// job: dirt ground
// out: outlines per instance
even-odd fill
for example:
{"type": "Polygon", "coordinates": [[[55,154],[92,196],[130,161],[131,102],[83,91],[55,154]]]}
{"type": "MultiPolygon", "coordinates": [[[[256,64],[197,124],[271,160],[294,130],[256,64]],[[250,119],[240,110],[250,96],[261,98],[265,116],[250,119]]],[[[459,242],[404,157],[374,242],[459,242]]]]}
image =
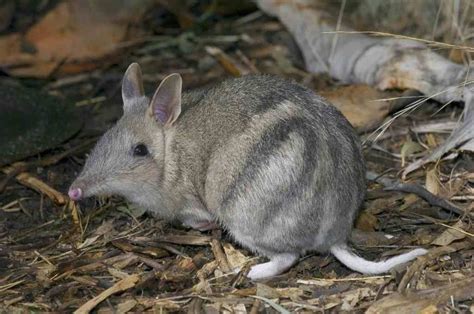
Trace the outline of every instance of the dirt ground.
{"type": "MultiPolygon", "coordinates": [[[[393,313],[402,308],[411,313],[473,312],[473,256],[472,199],[460,197],[472,188],[474,165],[473,156],[462,154],[453,159],[429,166],[410,175],[409,181],[420,186],[431,184],[430,191],[437,188],[442,199],[449,199],[458,212],[435,206],[413,193],[384,190],[381,184],[368,181],[368,193],[351,240],[355,251],[362,256],[375,260],[421,246],[430,250],[428,255],[382,276],[364,276],[346,269],[331,255],[311,253],[305,256],[286,274],[260,282],[251,282],[242,274],[226,273],[228,269],[240,264],[249,266],[259,260],[220,231],[200,232],[165,223],[115,197],[61,204],[11,178],[0,196],[0,306],[3,312],[72,312],[98,296],[103,299],[94,306],[96,313],[152,312],[261,313],[314,312],[364,312],[368,309],[393,313]]],[[[313,75],[304,71],[301,57],[290,36],[278,21],[256,13],[250,22],[239,16],[228,16],[216,21],[197,35],[191,32],[178,36],[172,28],[159,30],[164,34],[159,48],[148,42],[128,50],[115,61],[75,80],[56,79],[42,82],[42,88],[57,96],[75,103],[84,123],[81,132],[62,145],[25,161],[32,162],[70,151],[66,156],[45,166],[28,168],[27,173],[63,194],[80,170],[93,143],[121,114],[120,84],[122,75],[130,62],[137,61],[143,67],[146,91],[150,94],[165,75],[174,72],[182,73],[185,88],[192,88],[219,81],[233,73],[236,64],[246,69],[292,78],[317,91],[338,85],[328,77],[313,75]],[[216,47],[226,52],[215,56],[206,46],[216,47]]],[[[462,110],[462,105],[454,104],[446,107],[431,101],[409,115],[396,120],[376,145],[364,148],[369,170],[397,181],[403,163],[421,156],[422,152],[401,153],[411,149],[410,142],[425,143],[428,148],[440,142],[449,134],[416,133],[409,128],[431,121],[454,121],[462,110]]],[[[39,83],[26,80],[23,84],[35,86],[39,83]]]]}

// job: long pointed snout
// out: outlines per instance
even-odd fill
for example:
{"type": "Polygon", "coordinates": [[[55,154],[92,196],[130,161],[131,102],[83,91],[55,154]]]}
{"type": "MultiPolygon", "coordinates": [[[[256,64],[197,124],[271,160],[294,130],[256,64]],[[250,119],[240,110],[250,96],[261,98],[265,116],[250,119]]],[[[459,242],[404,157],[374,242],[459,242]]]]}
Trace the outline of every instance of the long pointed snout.
{"type": "Polygon", "coordinates": [[[87,174],[81,174],[70,186],[68,191],[68,195],[71,200],[76,201],[82,200],[92,196],[100,196],[105,194],[103,193],[115,192],[113,191],[108,191],[103,188],[108,185],[104,184],[104,180],[100,178],[97,175],[91,176],[87,174]]]}
{"type": "Polygon", "coordinates": [[[81,177],[80,178],[76,178],[76,179],[71,185],[68,191],[68,195],[72,201],[78,201],[88,197],[88,192],[90,184],[87,184],[88,180],[84,180],[84,179],[85,178],[81,177]]]}

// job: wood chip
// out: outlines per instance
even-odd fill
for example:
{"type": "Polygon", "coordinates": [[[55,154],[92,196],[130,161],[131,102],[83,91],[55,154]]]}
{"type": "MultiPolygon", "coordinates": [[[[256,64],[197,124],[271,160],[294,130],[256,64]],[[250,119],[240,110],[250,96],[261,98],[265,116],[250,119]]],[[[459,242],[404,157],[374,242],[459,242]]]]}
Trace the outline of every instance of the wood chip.
{"type": "Polygon", "coordinates": [[[199,235],[171,235],[167,236],[160,236],[157,240],[162,242],[166,242],[176,244],[186,245],[207,246],[211,240],[211,237],[207,236],[199,235]]]}
{"type": "Polygon", "coordinates": [[[214,255],[217,261],[222,272],[227,273],[231,272],[231,268],[229,264],[226,256],[220,243],[217,239],[213,239],[211,242],[211,247],[214,255]]]}

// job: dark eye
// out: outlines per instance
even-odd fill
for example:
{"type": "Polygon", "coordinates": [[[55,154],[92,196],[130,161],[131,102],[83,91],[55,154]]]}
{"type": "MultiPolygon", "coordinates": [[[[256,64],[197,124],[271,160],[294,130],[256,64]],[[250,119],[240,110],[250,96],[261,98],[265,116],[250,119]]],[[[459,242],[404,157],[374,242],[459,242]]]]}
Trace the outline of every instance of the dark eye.
{"type": "Polygon", "coordinates": [[[145,156],[149,154],[148,149],[146,145],[142,144],[138,144],[134,147],[133,151],[133,155],[136,156],[145,156]]]}

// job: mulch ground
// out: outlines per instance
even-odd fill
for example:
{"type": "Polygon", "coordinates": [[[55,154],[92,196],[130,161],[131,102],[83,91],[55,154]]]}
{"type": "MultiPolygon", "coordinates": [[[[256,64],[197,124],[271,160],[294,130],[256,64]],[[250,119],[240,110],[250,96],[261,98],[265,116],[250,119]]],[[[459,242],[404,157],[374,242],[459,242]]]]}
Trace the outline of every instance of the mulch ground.
{"type": "MultiPolygon", "coordinates": [[[[425,313],[473,311],[472,291],[474,291],[472,205],[474,164],[471,156],[464,154],[418,171],[409,176],[409,182],[418,187],[425,186],[435,198],[422,199],[416,191],[385,190],[384,184],[369,182],[366,202],[357,222],[351,241],[358,254],[374,260],[397,254],[417,246],[428,248],[430,254],[381,276],[366,276],[350,271],[329,255],[308,254],[286,274],[260,282],[252,282],[243,275],[229,272],[234,266],[244,266],[243,271],[260,260],[231,241],[227,235],[219,230],[204,233],[165,223],[118,198],[94,199],[74,204],[63,195],[80,169],[93,142],[121,115],[120,84],[122,73],[130,62],[137,61],[142,65],[147,91],[151,92],[167,73],[181,72],[187,89],[218,81],[223,77],[258,71],[293,78],[317,91],[335,85],[330,79],[305,72],[298,52],[290,36],[279,22],[258,14],[244,17],[227,17],[198,34],[190,32],[177,36],[174,31],[163,29],[159,45],[151,40],[131,49],[117,62],[85,75],[48,82],[43,88],[56,95],[75,102],[84,119],[84,126],[80,134],[61,146],[25,161],[17,177],[3,175],[4,190],[0,197],[0,304],[3,312],[70,312],[80,308],[79,312],[122,313],[129,311],[231,313],[284,312],[363,312],[369,309],[373,312],[421,311],[425,313]],[[441,198],[453,206],[434,206],[441,198]]],[[[433,116],[442,106],[435,103],[428,103],[415,113],[396,120],[376,146],[367,147],[365,152],[369,170],[397,182],[402,165],[424,154],[410,151],[409,140],[426,144],[426,148],[441,142],[448,134],[420,134],[410,131],[410,127],[432,121],[451,119],[463,109],[459,106],[448,106],[433,116]]]]}

